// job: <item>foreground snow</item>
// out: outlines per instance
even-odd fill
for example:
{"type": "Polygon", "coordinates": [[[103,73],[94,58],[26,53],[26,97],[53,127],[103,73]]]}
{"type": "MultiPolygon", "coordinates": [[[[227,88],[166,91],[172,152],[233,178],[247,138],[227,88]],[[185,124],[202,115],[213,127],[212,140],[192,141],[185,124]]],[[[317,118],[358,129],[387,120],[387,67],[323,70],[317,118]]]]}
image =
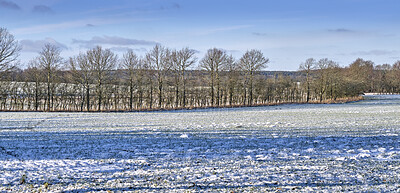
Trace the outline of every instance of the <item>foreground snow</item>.
{"type": "Polygon", "coordinates": [[[182,192],[187,191],[191,192],[270,191],[285,190],[306,192],[313,191],[395,191],[400,189],[400,148],[398,144],[400,140],[400,99],[392,96],[372,96],[371,100],[348,104],[337,105],[288,105],[269,107],[162,112],[128,113],[0,113],[0,191],[30,192],[35,191],[67,192],[96,191],[182,192]]]}

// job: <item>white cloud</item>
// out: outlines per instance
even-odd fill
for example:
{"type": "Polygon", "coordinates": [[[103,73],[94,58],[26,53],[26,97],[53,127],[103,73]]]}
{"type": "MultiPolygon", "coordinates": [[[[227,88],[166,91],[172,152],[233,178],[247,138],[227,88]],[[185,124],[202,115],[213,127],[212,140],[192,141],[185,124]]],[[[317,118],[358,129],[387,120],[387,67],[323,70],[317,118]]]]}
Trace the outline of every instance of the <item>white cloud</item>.
{"type": "Polygon", "coordinates": [[[248,28],[252,27],[252,25],[237,25],[233,26],[228,26],[216,28],[208,29],[204,30],[200,30],[194,33],[197,35],[208,35],[220,32],[232,31],[237,30],[248,28]]]}
{"type": "Polygon", "coordinates": [[[46,38],[43,40],[22,40],[18,42],[22,45],[22,52],[40,52],[46,43],[47,44],[51,44],[56,46],[60,48],[61,49],[68,49],[66,45],[62,44],[51,38],[46,38]]]}
{"type": "Polygon", "coordinates": [[[131,50],[136,51],[134,52],[139,52],[143,53],[147,52],[147,49],[145,48],[133,48],[133,49],[129,47],[113,47],[109,48],[113,51],[118,52],[125,52],[130,49],[131,50]]]}
{"type": "Polygon", "coordinates": [[[360,51],[351,53],[351,55],[368,56],[377,56],[390,55],[394,55],[398,53],[397,51],[391,50],[371,50],[369,51],[360,51]]]}
{"type": "Polygon", "coordinates": [[[154,41],[141,40],[126,38],[115,36],[105,36],[99,37],[101,36],[96,36],[89,40],[81,40],[73,39],[73,44],[78,44],[84,47],[88,48],[92,48],[97,45],[109,45],[124,46],[143,45],[154,45],[158,43],[154,41]]]}
{"type": "Polygon", "coordinates": [[[28,27],[18,28],[11,31],[15,35],[19,35],[34,34],[51,32],[58,31],[62,31],[70,29],[83,27],[87,28],[88,27],[99,26],[103,25],[129,22],[150,21],[154,20],[152,19],[134,19],[128,18],[124,19],[106,18],[99,18],[95,19],[84,19],[80,20],[68,21],[57,23],[48,24],[36,25],[28,27]]]}
{"type": "Polygon", "coordinates": [[[83,27],[87,25],[87,23],[90,23],[90,21],[84,20],[77,20],[79,21],[60,22],[62,23],[50,24],[38,25],[29,27],[19,28],[12,31],[12,33],[17,35],[24,34],[31,34],[42,33],[47,32],[64,30],[66,29],[78,27],[83,27]]]}

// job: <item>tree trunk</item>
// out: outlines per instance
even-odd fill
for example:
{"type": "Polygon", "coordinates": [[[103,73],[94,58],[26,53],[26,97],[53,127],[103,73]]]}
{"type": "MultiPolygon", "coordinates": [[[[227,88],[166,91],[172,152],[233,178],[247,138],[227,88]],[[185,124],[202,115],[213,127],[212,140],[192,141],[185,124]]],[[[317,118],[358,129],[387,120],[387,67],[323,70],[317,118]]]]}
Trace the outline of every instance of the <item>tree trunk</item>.
{"type": "Polygon", "coordinates": [[[153,85],[151,80],[150,85],[150,99],[149,108],[152,109],[153,97],[153,85]]]}
{"type": "Polygon", "coordinates": [[[90,88],[88,83],[86,86],[86,100],[87,110],[89,113],[90,109],[90,88]]]}
{"type": "Polygon", "coordinates": [[[246,104],[247,97],[246,99],[247,93],[247,88],[246,87],[242,90],[244,90],[243,99],[243,105],[247,105],[246,104]]]}
{"type": "Polygon", "coordinates": [[[230,85],[229,92],[229,104],[231,107],[233,100],[233,91],[234,93],[233,87],[234,86],[230,85]]]}
{"type": "Polygon", "coordinates": [[[185,72],[183,69],[182,74],[182,79],[183,87],[182,102],[182,106],[185,107],[186,107],[186,81],[185,76],[185,72]]]}
{"type": "Polygon", "coordinates": [[[248,105],[253,105],[253,72],[250,72],[250,83],[249,96],[249,100],[248,105]]]}
{"type": "Polygon", "coordinates": [[[39,98],[38,100],[39,97],[39,93],[38,95],[39,90],[38,86],[39,88],[38,82],[35,82],[35,111],[38,111],[39,103],[39,98]]]}
{"type": "Polygon", "coordinates": [[[159,90],[159,101],[157,102],[159,102],[158,106],[160,107],[158,108],[162,108],[162,88],[163,90],[162,79],[161,81],[160,79],[158,88],[159,90]]]}
{"type": "Polygon", "coordinates": [[[129,103],[130,107],[130,111],[133,111],[133,85],[134,87],[132,77],[130,80],[130,99],[129,103]]]}
{"type": "Polygon", "coordinates": [[[211,106],[214,106],[214,73],[215,72],[211,71],[211,94],[210,92],[211,96],[211,106]]]}
{"type": "Polygon", "coordinates": [[[102,97],[101,80],[100,82],[99,80],[98,91],[98,111],[100,112],[101,111],[102,97]]]}
{"type": "Polygon", "coordinates": [[[47,111],[50,111],[50,83],[48,80],[47,85],[47,111]]]}
{"type": "Polygon", "coordinates": [[[220,106],[220,81],[218,72],[216,73],[217,79],[217,106],[220,106]]]}
{"type": "Polygon", "coordinates": [[[309,70],[307,70],[306,79],[307,85],[307,89],[306,102],[309,103],[310,97],[310,87],[309,74],[309,70]]]}
{"type": "Polygon", "coordinates": [[[176,109],[179,105],[179,77],[176,77],[175,86],[175,107],[176,109]]]}

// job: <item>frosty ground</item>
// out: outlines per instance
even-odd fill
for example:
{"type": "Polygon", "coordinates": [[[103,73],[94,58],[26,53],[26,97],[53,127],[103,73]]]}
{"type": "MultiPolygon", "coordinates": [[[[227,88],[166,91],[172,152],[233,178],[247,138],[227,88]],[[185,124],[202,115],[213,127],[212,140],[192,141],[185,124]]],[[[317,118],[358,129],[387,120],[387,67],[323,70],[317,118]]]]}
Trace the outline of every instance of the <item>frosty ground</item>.
{"type": "Polygon", "coordinates": [[[0,192],[23,192],[40,191],[63,192],[112,191],[153,192],[217,192],[310,191],[400,191],[400,96],[368,96],[367,100],[348,104],[312,105],[288,105],[264,107],[158,112],[120,113],[62,113],[0,112],[0,192]]]}

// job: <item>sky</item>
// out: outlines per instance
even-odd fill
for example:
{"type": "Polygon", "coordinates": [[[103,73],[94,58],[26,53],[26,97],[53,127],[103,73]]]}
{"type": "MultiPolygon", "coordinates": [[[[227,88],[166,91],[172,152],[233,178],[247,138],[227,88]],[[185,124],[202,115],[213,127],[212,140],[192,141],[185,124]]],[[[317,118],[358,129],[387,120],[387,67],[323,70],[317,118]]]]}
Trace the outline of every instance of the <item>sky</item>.
{"type": "Polygon", "coordinates": [[[121,57],[127,49],[132,49],[139,55],[143,55],[157,44],[174,49],[188,47],[197,51],[197,56],[200,60],[209,48],[221,48],[238,59],[247,51],[253,49],[261,50],[270,61],[265,70],[298,70],[299,65],[308,58],[328,58],[335,61],[342,66],[347,66],[358,58],[372,61],[376,64],[392,64],[400,59],[400,11],[400,0],[394,0],[228,0],[79,0],[0,0],[0,27],[5,27],[19,42],[23,48],[20,54],[20,62],[24,67],[34,58],[46,43],[54,44],[62,50],[61,55],[66,59],[99,45],[112,50],[121,57]]]}

